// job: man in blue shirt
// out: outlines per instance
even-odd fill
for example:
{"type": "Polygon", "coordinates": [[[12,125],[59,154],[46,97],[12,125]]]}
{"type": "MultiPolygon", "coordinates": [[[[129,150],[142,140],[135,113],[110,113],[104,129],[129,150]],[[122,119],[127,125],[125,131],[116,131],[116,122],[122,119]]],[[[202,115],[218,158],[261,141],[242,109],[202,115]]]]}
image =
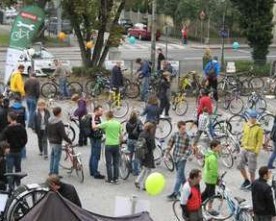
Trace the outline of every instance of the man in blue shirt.
{"type": "Polygon", "coordinates": [[[220,66],[218,62],[218,57],[216,56],[214,56],[213,60],[209,61],[206,65],[204,69],[204,76],[207,81],[207,87],[208,89],[212,88],[214,92],[214,98],[217,102],[218,101],[217,86],[218,82],[217,79],[220,73],[220,66]]]}
{"type": "Polygon", "coordinates": [[[139,65],[138,71],[137,69],[137,73],[140,79],[141,77],[142,79],[141,90],[140,94],[141,100],[146,102],[147,101],[149,88],[150,80],[151,70],[149,62],[145,60],[140,59],[142,58],[137,58],[135,63],[139,65]]]}

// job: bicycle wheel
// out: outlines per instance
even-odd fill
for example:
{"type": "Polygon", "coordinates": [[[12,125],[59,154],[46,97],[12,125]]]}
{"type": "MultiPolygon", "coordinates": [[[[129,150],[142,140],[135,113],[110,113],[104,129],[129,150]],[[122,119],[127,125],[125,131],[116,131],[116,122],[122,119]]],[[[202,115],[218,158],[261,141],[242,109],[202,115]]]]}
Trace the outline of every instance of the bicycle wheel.
{"type": "Polygon", "coordinates": [[[72,169],[73,165],[73,159],[70,158],[73,156],[69,156],[69,154],[64,150],[62,150],[61,155],[61,157],[59,165],[60,167],[66,170],[70,170],[68,171],[71,172],[73,168],[72,169]]]}
{"type": "Polygon", "coordinates": [[[130,165],[131,167],[128,157],[123,153],[121,153],[121,155],[119,163],[119,174],[121,178],[121,179],[126,180],[127,180],[130,174],[130,165]]]}
{"type": "Polygon", "coordinates": [[[110,108],[113,112],[114,117],[117,118],[122,118],[127,115],[127,114],[129,110],[129,105],[127,101],[125,100],[121,100],[119,105],[117,101],[115,101],[112,103],[110,108]]]}
{"type": "Polygon", "coordinates": [[[189,136],[189,137],[194,138],[198,130],[198,128],[194,120],[187,120],[186,122],[185,120],[186,127],[186,131],[189,136]]]}
{"type": "Polygon", "coordinates": [[[233,157],[232,152],[227,141],[226,137],[223,137],[219,139],[221,143],[221,146],[220,157],[222,160],[223,165],[228,168],[229,168],[229,169],[233,167],[234,162],[234,158],[233,157]]]}
{"type": "Polygon", "coordinates": [[[233,116],[229,118],[229,122],[231,126],[231,133],[234,135],[240,135],[242,134],[244,123],[248,120],[242,115],[233,115],[233,116]]]}
{"type": "Polygon", "coordinates": [[[209,217],[207,218],[211,218],[215,220],[224,220],[228,219],[233,215],[233,211],[227,200],[222,196],[220,195],[214,195],[203,202],[203,207],[202,205],[203,210],[203,214],[205,214],[209,217]],[[220,214],[216,216],[215,216],[208,212],[208,204],[211,203],[212,203],[212,210],[214,210],[220,214]]]}
{"type": "Polygon", "coordinates": [[[227,134],[228,131],[231,132],[232,128],[231,124],[228,121],[222,120],[217,122],[213,125],[214,133],[218,136],[219,136],[227,134]]]}
{"type": "Polygon", "coordinates": [[[159,121],[158,125],[156,126],[156,130],[155,137],[159,139],[163,139],[167,138],[170,134],[172,130],[172,125],[170,121],[171,120],[161,118],[159,121]]]}
{"type": "Polygon", "coordinates": [[[238,220],[241,221],[252,221],[254,220],[253,215],[253,211],[249,209],[242,209],[239,214],[238,217],[239,217],[238,220]]]}
{"type": "Polygon", "coordinates": [[[76,137],[76,133],[73,127],[67,124],[64,124],[65,130],[66,135],[69,137],[72,142],[74,142],[76,137]]]}
{"type": "Polygon", "coordinates": [[[171,172],[175,171],[174,170],[174,166],[175,167],[173,159],[171,154],[169,152],[168,157],[167,159],[164,159],[164,163],[167,169],[171,172]]]}
{"type": "Polygon", "coordinates": [[[226,95],[227,91],[227,86],[225,82],[221,81],[222,82],[218,82],[217,89],[218,97],[222,97],[226,95]]]}
{"type": "Polygon", "coordinates": [[[230,113],[234,114],[238,114],[242,112],[244,105],[244,103],[242,99],[238,97],[236,97],[230,101],[229,108],[230,113]]]}
{"type": "Polygon", "coordinates": [[[249,82],[249,86],[254,90],[260,91],[264,88],[265,84],[262,78],[258,77],[252,77],[249,82]]]}
{"type": "Polygon", "coordinates": [[[95,79],[93,80],[88,80],[86,84],[85,83],[85,87],[86,93],[92,96],[93,94],[93,88],[94,88],[96,84],[96,80],[95,79]]]}
{"type": "Polygon", "coordinates": [[[76,174],[80,183],[83,183],[84,182],[84,178],[83,165],[81,161],[81,156],[79,155],[78,154],[75,158],[76,162],[74,163],[76,163],[75,168],[76,174]]]}
{"type": "Polygon", "coordinates": [[[172,205],[174,214],[177,221],[182,221],[184,220],[182,214],[182,209],[180,204],[180,200],[175,200],[172,205]]]}
{"type": "Polygon", "coordinates": [[[162,157],[162,149],[160,145],[158,143],[153,151],[154,161],[156,164],[160,164],[162,157]]]}
{"type": "Polygon", "coordinates": [[[185,99],[184,101],[181,101],[177,103],[175,108],[175,112],[178,116],[182,116],[185,115],[188,109],[188,103],[185,99]]]}
{"type": "Polygon", "coordinates": [[[140,87],[138,83],[132,82],[130,82],[126,84],[125,89],[126,96],[129,98],[134,99],[138,97],[140,93],[140,87]]]}
{"type": "Polygon", "coordinates": [[[260,97],[255,105],[255,108],[258,113],[262,113],[266,110],[267,106],[267,105],[266,101],[262,98],[260,97]]]}
{"type": "Polygon", "coordinates": [[[69,82],[67,86],[68,88],[69,94],[71,97],[74,93],[75,94],[81,95],[83,91],[83,88],[81,84],[77,82],[69,82]]]}
{"type": "Polygon", "coordinates": [[[246,96],[250,95],[250,94],[252,90],[252,89],[249,83],[248,79],[246,79],[242,81],[241,80],[241,84],[240,88],[241,87],[240,89],[241,95],[246,96]]]}
{"type": "Polygon", "coordinates": [[[274,123],[274,115],[270,114],[265,114],[261,116],[258,120],[258,121],[260,124],[262,128],[263,129],[269,131],[271,131],[272,128],[274,123]]]}
{"type": "Polygon", "coordinates": [[[48,98],[53,98],[57,96],[58,92],[57,86],[55,84],[48,82],[47,82],[43,84],[42,85],[40,90],[43,97],[48,98]]]}

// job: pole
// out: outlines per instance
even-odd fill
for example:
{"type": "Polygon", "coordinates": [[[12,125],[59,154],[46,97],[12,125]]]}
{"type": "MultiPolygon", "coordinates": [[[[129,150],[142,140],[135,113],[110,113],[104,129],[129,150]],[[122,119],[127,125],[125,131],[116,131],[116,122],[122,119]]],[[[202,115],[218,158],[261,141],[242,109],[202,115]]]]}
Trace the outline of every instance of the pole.
{"type": "Polygon", "coordinates": [[[168,59],[168,26],[166,26],[165,29],[166,38],[166,42],[165,55],[166,59],[168,59]]]}
{"type": "Polygon", "coordinates": [[[225,5],[223,13],[222,25],[223,33],[221,34],[222,36],[222,40],[221,55],[221,70],[224,71],[224,52],[225,46],[225,42],[224,38],[225,39],[224,35],[225,29],[225,19],[227,8],[227,0],[225,1],[225,5]]]}
{"type": "Polygon", "coordinates": [[[62,11],[61,4],[61,0],[57,0],[57,34],[59,34],[62,30],[62,23],[61,25],[62,21],[62,11]]]}
{"type": "Polygon", "coordinates": [[[156,13],[155,15],[156,11],[156,0],[152,0],[152,16],[151,33],[151,55],[152,69],[152,73],[154,73],[155,69],[155,62],[156,58],[155,60],[156,54],[156,13]]]}

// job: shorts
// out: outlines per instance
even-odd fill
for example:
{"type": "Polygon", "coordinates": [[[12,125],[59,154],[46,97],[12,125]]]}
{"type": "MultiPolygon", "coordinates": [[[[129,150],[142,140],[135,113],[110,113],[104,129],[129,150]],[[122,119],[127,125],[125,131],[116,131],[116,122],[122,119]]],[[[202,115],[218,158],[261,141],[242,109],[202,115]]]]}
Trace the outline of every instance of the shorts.
{"type": "Polygon", "coordinates": [[[239,161],[237,166],[237,169],[241,170],[246,168],[244,167],[247,165],[248,165],[248,169],[250,173],[255,173],[257,168],[257,154],[251,151],[249,151],[244,149],[240,151],[239,157],[239,161]]]}
{"type": "Polygon", "coordinates": [[[202,202],[203,202],[207,199],[215,195],[215,192],[216,184],[209,184],[205,183],[206,186],[204,192],[202,194],[202,202]]]}

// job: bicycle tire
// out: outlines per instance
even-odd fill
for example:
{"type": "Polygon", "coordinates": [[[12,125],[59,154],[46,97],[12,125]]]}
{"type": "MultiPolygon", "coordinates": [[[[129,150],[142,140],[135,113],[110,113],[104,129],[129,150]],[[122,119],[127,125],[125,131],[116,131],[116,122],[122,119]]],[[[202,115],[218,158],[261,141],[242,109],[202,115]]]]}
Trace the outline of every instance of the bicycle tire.
{"type": "Polygon", "coordinates": [[[249,209],[242,209],[238,215],[238,221],[252,221],[254,220],[253,215],[253,211],[249,209]]]}
{"type": "Polygon", "coordinates": [[[213,125],[213,127],[215,134],[222,135],[222,134],[226,134],[229,130],[230,133],[232,129],[232,125],[229,122],[229,121],[222,120],[217,122],[213,125]],[[226,128],[225,127],[225,122],[226,124],[226,128]],[[225,129],[227,130],[226,132],[225,129]]]}
{"type": "Polygon", "coordinates": [[[75,168],[76,174],[80,183],[83,183],[84,181],[84,176],[83,165],[81,161],[81,157],[80,156],[76,156],[76,166],[75,168]]]}
{"type": "Polygon", "coordinates": [[[129,176],[131,171],[130,170],[130,166],[131,166],[129,161],[125,154],[121,153],[119,164],[119,174],[121,178],[121,179],[126,180],[127,180],[129,176]]]}
{"type": "Polygon", "coordinates": [[[73,163],[69,156],[65,150],[62,150],[61,155],[61,159],[59,163],[59,165],[62,169],[69,170],[67,171],[72,172],[73,168],[73,163]]]}
{"type": "Polygon", "coordinates": [[[94,79],[92,80],[88,80],[85,85],[85,89],[87,94],[92,95],[92,89],[94,88],[96,84],[96,80],[94,79]]]}
{"type": "Polygon", "coordinates": [[[164,159],[164,163],[167,169],[171,172],[173,172],[175,167],[175,166],[172,155],[169,153],[167,158],[169,159],[164,159]]]}
{"type": "Polygon", "coordinates": [[[177,221],[182,221],[184,220],[182,214],[182,209],[180,204],[180,200],[175,200],[172,205],[173,209],[174,215],[175,216],[177,221]]]}
{"type": "Polygon", "coordinates": [[[258,117],[258,122],[259,122],[262,128],[263,129],[269,131],[271,131],[272,128],[274,123],[274,115],[267,113],[263,115],[259,118],[258,117]]]}
{"type": "Polygon", "coordinates": [[[223,137],[219,139],[221,142],[221,147],[222,145],[220,153],[220,159],[222,159],[222,161],[223,165],[229,169],[231,169],[233,167],[234,163],[234,158],[232,154],[232,152],[229,146],[228,142],[222,140],[225,138],[223,137]]]}
{"type": "Polygon", "coordinates": [[[110,110],[114,111],[113,112],[114,117],[117,118],[122,118],[126,116],[129,110],[129,103],[125,100],[121,100],[120,103],[122,104],[118,105],[117,106],[117,101],[112,102],[112,104],[110,106],[110,110]]]}
{"type": "Polygon", "coordinates": [[[153,149],[154,162],[159,165],[161,162],[163,156],[162,151],[163,153],[161,146],[162,145],[157,144],[154,150],[153,149]]]}
{"type": "Polygon", "coordinates": [[[158,125],[156,126],[156,130],[155,137],[159,139],[164,139],[168,137],[172,131],[172,126],[171,121],[167,119],[161,118],[159,121],[158,125]]]}
{"type": "Polygon", "coordinates": [[[263,79],[259,77],[252,77],[249,81],[249,86],[254,90],[260,91],[264,88],[265,84],[263,79]]]}
{"type": "Polygon", "coordinates": [[[64,124],[66,134],[72,142],[74,142],[76,137],[76,133],[73,127],[67,124],[64,124]]]}
{"type": "Polygon", "coordinates": [[[78,82],[69,82],[67,86],[69,93],[70,97],[71,96],[74,94],[76,94],[81,95],[83,91],[83,86],[78,82]]]}
{"type": "Polygon", "coordinates": [[[238,97],[236,97],[231,100],[228,108],[231,114],[232,113],[233,115],[237,114],[240,114],[242,112],[244,105],[244,103],[242,99],[238,97]]]}
{"type": "Polygon", "coordinates": [[[203,202],[202,208],[203,210],[203,214],[205,214],[209,217],[207,218],[211,218],[215,220],[226,220],[233,216],[234,213],[233,212],[231,208],[229,208],[229,205],[226,199],[220,195],[214,195],[203,202]],[[218,216],[215,216],[209,213],[207,208],[210,201],[211,203],[212,201],[212,209],[220,213],[218,216]],[[225,212],[229,212],[229,214],[223,215],[220,214],[225,212]]]}
{"type": "Polygon", "coordinates": [[[265,99],[264,99],[261,97],[260,97],[255,105],[255,107],[256,111],[260,114],[264,112],[265,111],[267,107],[267,103],[266,103],[265,99]]]}
{"type": "Polygon", "coordinates": [[[177,103],[175,108],[175,112],[178,116],[182,116],[185,115],[188,109],[188,103],[185,99],[184,101],[181,101],[177,103]]]}
{"type": "Polygon", "coordinates": [[[58,92],[57,86],[53,83],[49,82],[47,82],[43,84],[42,85],[40,89],[41,95],[46,98],[53,98],[57,96],[58,92]]]}
{"type": "Polygon", "coordinates": [[[243,115],[237,114],[238,115],[233,115],[233,116],[228,119],[230,120],[228,120],[231,126],[231,134],[234,135],[241,135],[243,131],[243,127],[245,122],[247,122],[247,120],[243,115]]]}
{"type": "Polygon", "coordinates": [[[140,87],[138,83],[133,82],[129,82],[125,87],[125,93],[127,97],[128,98],[133,99],[137,98],[140,94],[140,87]]]}

